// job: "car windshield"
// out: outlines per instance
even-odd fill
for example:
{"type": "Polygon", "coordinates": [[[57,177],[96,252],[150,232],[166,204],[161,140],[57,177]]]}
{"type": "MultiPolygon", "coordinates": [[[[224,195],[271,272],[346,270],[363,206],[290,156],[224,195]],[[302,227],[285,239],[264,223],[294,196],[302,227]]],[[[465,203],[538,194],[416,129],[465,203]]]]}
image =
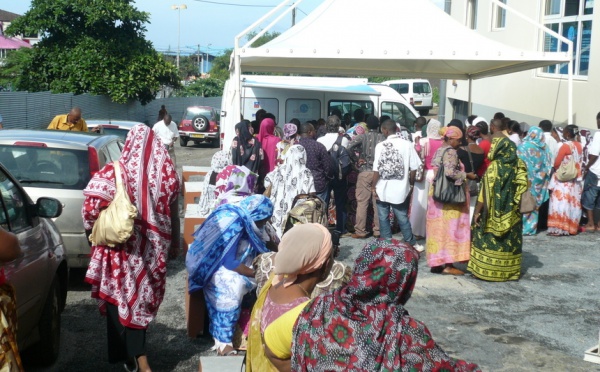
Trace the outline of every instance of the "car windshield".
{"type": "Polygon", "coordinates": [[[210,120],[212,120],[213,119],[211,111],[209,110],[197,108],[188,108],[185,113],[184,118],[184,120],[191,120],[195,117],[199,115],[205,116],[206,117],[210,120]]]}
{"type": "Polygon", "coordinates": [[[83,190],[86,186],[90,179],[90,175],[87,150],[60,149],[44,147],[0,145],[0,161],[24,187],[37,187],[57,189],[72,189],[83,190]]]}

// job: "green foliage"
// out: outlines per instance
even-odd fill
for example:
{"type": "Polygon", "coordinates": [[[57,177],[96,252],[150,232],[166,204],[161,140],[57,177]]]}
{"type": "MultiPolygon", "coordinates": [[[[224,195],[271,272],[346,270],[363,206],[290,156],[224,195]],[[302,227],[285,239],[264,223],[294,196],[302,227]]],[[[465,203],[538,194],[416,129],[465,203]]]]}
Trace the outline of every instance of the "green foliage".
{"type": "Polygon", "coordinates": [[[440,95],[439,88],[440,87],[435,86],[434,88],[433,86],[432,98],[432,102],[438,104],[439,104],[440,95]]]}
{"type": "Polygon", "coordinates": [[[5,90],[10,91],[15,90],[20,83],[20,81],[23,76],[21,72],[21,66],[27,63],[32,54],[32,49],[26,48],[19,48],[21,49],[7,51],[7,58],[3,61],[3,65],[0,69],[0,91],[5,90]]]}
{"type": "MultiPolygon", "coordinates": [[[[271,32],[267,31],[254,42],[251,45],[251,47],[256,48],[261,46],[265,44],[279,36],[281,34],[278,32],[271,32]]],[[[255,37],[258,33],[259,32],[254,31],[247,34],[246,39],[250,40],[255,37]]]]}
{"type": "Polygon", "coordinates": [[[108,96],[115,102],[124,103],[132,99],[147,103],[154,99],[155,93],[162,86],[179,87],[176,68],[161,57],[153,48],[151,43],[144,38],[145,26],[149,18],[148,14],[137,10],[132,4],[133,0],[33,0],[29,11],[14,21],[6,30],[7,34],[27,34],[40,32],[42,40],[31,49],[31,55],[22,61],[20,68],[22,75],[17,81],[18,90],[39,91],[49,90],[58,93],[71,92],[76,94],[89,93],[108,96]]]}
{"type": "Polygon", "coordinates": [[[176,93],[176,96],[185,97],[197,96],[202,97],[218,97],[223,94],[224,84],[223,80],[212,78],[200,79],[196,79],[195,81],[184,87],[176,93]]]}
{"type": "Polygon", "coordinates": [[[229,68],[230,60],[233,49],[226,49],[223,54],[214,58],[212,62],[212,66],[210,72],[209,71],[211,78],[217,79],[225,81],[225,80],[229,79],[230,74],[229,73],[229,68]]]}

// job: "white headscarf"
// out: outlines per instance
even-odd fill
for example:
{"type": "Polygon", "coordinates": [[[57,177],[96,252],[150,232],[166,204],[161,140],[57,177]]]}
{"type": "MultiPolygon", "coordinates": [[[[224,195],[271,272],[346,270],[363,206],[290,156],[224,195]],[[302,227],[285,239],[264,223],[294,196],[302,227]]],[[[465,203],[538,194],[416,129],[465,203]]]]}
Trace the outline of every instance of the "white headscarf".
{"type": "MultiPolygon", "coordinates": [[[[210,184],[211,175],[207,174],[204,179],[204,183],[202,187],[202,191],[199,199],[200,213],[204,216],[210,214],[215,207],[215,185],[210,184]]],[[[211,170],[216,174],[220,173],[224,168],[231,164],[231,154],[230,150],[220,150],[214,154],[211,160],[211,170]]]]}
{"type": "Polygon", "coordinates": [[[265,176],[264,184],[267,189],[271,185],[271,193],[270,200],[273,202],[274,210],[271,222],[277,233],[278,237],[282,237],[286,217],[292,206],[293,199],[300,194],[315,192],[314,183],[314,179],[311,172],[306,166],[306,151],[304,147],[300,145],[293,145],[288,150],[283,164],[279,165],[271,172],[265,176]]]}

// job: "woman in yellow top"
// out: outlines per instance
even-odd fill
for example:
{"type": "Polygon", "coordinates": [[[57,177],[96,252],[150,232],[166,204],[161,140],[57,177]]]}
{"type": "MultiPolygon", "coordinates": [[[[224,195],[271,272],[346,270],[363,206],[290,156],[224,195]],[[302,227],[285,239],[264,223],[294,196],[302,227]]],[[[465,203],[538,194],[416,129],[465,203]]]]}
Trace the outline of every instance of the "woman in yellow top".
{"type": "Polygon", "coordinates": [[[327,277],[333,263],[331,233],[321,225],[312,223],[295,226],[284,235],[279,246],[279,251],[275,257],[275,268],[272,276],[262,289],[252,312],[247,351],[246,371],[291,371],[290,363],[293,327],[296,319],[311,297],[311,293],[317,284],[327,277]]]}

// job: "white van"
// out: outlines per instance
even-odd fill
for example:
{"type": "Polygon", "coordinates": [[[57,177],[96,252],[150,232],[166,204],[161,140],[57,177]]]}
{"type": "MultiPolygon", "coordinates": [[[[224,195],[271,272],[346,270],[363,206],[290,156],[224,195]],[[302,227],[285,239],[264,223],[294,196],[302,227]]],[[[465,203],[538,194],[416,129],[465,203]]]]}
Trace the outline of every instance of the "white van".
{"type": "MultiPolygon", "coordinates": [[[[418,114],[416,110],[399,94],[387,85],[370,83],[364,78],[303,77],[293,76],[278,76],[242,75],[241,92],[241,113],[244,119],[254,121],[257,110],[262,109],[275,115],[279,126],[289,122],[294,118],[299,119],[301,123],[326,117],[335,109],[339,109],[343,116],[348,113],[352,116],[355,109],[362,108],[366,114],[373,114],[377,116],[388,115],[398,123],[411,130],[418,114]]],[[[235,135],[234,126],[240,121],[240,117],[236,118],[229,114],[234,112],[232,105],[237,104],[237,100],[231,100],[232,93],[235,89],[233,80],[226,80],[221,108],[221,134],[223,147],[228,148],[235,135]]]]}
{"type": "Polygon", "coordinates": [[[433,107],[432,89],[428,80],[422,79],[404,79],[400,80],[394,80],[386,81],[382,83],[391,87],[404,97],[423,116],[427,115],[433,107]]]}

